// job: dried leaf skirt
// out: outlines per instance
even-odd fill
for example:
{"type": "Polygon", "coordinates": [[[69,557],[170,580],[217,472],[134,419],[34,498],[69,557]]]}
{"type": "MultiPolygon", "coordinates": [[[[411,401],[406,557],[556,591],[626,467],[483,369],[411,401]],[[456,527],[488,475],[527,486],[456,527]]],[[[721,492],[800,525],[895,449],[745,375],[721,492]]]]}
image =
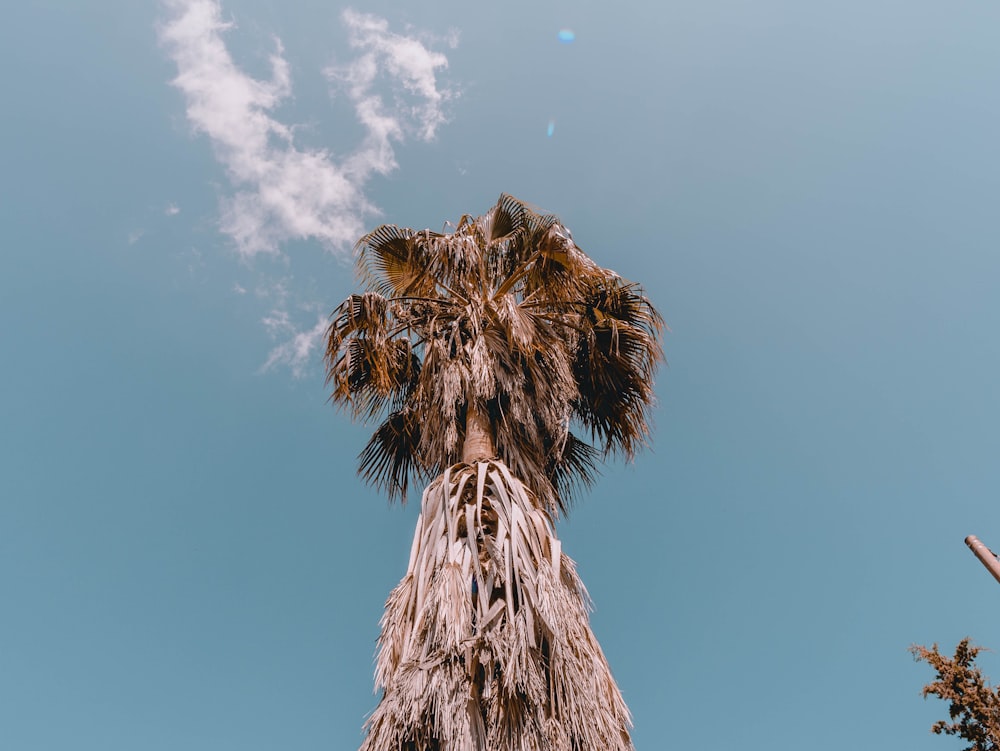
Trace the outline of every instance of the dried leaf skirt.
{"type": "Polygon", "coordinates": [[[588,622],[589,599],[570,558],[563,554],[548,512],[537,506],[534,496],[499,460],[452,467],[425,490],[406,576],[390,595],[383,618],[376,672],[376,686],[383,698],[366,723],[367,736],[362,751],[632,751],[629,713],[588,622]]]}

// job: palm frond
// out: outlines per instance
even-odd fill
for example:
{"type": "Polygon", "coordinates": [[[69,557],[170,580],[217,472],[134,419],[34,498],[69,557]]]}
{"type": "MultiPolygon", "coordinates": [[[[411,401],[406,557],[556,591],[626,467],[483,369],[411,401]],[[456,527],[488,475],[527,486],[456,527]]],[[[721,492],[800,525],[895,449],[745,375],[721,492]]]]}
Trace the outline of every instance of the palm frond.
{"type": "Polygon", "coordinates": [[[612,273],[598,266],[577,247],[567,229],[558,223],[553,223],[539,237],[537,243],[537,259],[531,266],[523,281],[522,297],[527,300],[549,300],[552,311],[563,313],[562,306],[573,306],[580,302],[590,288],[605,281],[612,273]]]}
{"type": "Polygon", "coordinates": [[[335,360],[343,342],[349,336],[360,333],[370,337],[386,336],[389,324],[389,301],[382,295],[371,291],[361,294],[352,294],[332,312],[330,325],[327,330],[327,341],[326,356],[328,361],[335,360]]]}
{"type": "Polygon", "coordinates": [[[512,273],[523,260],[526,246],[525,241],[530,213],[523,203],[508,194],[502,194],[496,205],[479,219],[479,227],[487,252],[489,282],[493,287],[497,286],[512,273]]]}
{"type": "Polygon", "coordinates": [[[568,511],[578,491],[590,487],[599,471],[597,462],[602,454],[592,446],[568,431],[561,446],[555,446],[550,450],[546,466],[546,473],[550,478],[556,492],[559,509],[564,513],[568,511]]]}
{"type": "Polygon", "coordinates": [[[419,234],[408,228],[401,228],[395,225],[382,225],[361,238],[356,245],[357,265],[361,278],[373,290],[387,297],[408,295],[413,296],[432,295],[435,289],[434,280],[428,273],[428,267],[424,246],[420,241],[419,234]]]}
{"type": "Polygon", "coordinates": [[[528,211],[524,204],[514,197],[503,193],[494,207],[482,217],[481,227],[483,228],[487,245],[493,245],[513,237],[525,229],[528,211]]]}
{"type": "Polygon", "coordinates": [[[389,405],[399,408],[418,383],[421,369],[420,360],[413,351],[411,343],[405,338],[390,339],[362,337],[352,337],[341,343],[328,372],[328,380],[334,383],[332,398],[335,403],[349,407],[355,417],[370,419],[379,415],[389,405]]]}
{"type": "Polygon", "coordinates": [[[390,500],[400,500],[405,504],[410,477],[426,473],[418,460],[421,431],[419,416],[412,411],[406,409],[392,413],[375,432],[359,456],[360,462],[359,472],[366,481],[386,492],[390,500]]]}
{"type": "Polygon", "coordinates": [[[589,288],[583,300],[586,307],[581,319],[585,333],[578,338],[573,365],[574,374],[579,387],[579,398],[573,402],[574,414],[603,446],[605,453],[621,453],[630,459],[644,442],[649,430],[648,415],[654,403],[653,374],[662,357],[659,338],[663,325],[662,319],[638,286],[615,276],[610,276],[589,288]]]}

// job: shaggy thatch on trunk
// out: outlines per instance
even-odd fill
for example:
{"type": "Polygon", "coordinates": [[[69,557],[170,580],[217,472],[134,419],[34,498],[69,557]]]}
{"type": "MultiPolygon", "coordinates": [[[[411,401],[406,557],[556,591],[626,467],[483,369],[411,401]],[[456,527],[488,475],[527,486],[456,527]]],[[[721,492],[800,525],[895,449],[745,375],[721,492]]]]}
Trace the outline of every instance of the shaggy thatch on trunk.
{"type": "Polygon", "coordinates": [[[582,253],[556,217],[541,215],[506,194],[481,217],[464,216],[448,235],[383,225],[358,241],[358,265],[368,291],[350,297],[334,312],[326,353],[334,402],[348,406],[356,417],[383,420],[361,455],[361,474],[404,501],[410,479],[428,480],[406,576],[390,596],[382,622],[375,684],[383,696],[368,723],[363,751],[621,751],[631,750],[629,714],[589,625],[587,593],[553,531],[553,517],[565,509],[574,484],[589,484],[600,453],[632,456],[645,440],[662,321],[639,287],[596,265],[582,253]],[[570,432],[573,423],[590,435],[596,447],[570,432]]]}
{"type": "Polygon", "coordinates": [[[551,519],[532,494],[500,461],[484,461],[451,467],[425,491],[407,573],[388,600],[382,624],[375,684],[385,695],[369,721],[364,751],[407,748],[409,741],[417,747],[464,750],[501,748],[522,751],[593,749],[616,751],[630,749],[628,711],[588,624],[586,591],[553,531],[551,519]]]}

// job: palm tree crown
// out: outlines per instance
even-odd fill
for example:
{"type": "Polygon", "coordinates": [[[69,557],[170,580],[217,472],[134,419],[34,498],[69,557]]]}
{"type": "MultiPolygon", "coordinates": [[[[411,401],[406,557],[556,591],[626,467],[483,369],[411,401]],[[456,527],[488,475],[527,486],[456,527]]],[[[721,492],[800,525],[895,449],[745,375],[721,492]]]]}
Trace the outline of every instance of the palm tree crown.
{"type": "Polygon", "coordinates": [[[664,323],[640,287],[595,264],[576,245],[556,216],[539,213],[509,195],[502,195],[495,206],[477,218],[465,214],[449,234],[383,224],[357,242],[357,264],[366,292],[352,295],[335,310],[328,334],[326,357],[334,402],[348,407],[356,417],[382,421],[360,456],[360,474],[395,497],[404,499],[410,479],[429,480],[456,463],[499,457],[549,510],[565,509],[575,484],[589,484],[599,455],[618,454],[631,458],[645,440],[653,397],[652,375],[662,355],[658,340],[664,323]],[[570,432],[573,425],[581,427],[589,442],[570,432]]]}

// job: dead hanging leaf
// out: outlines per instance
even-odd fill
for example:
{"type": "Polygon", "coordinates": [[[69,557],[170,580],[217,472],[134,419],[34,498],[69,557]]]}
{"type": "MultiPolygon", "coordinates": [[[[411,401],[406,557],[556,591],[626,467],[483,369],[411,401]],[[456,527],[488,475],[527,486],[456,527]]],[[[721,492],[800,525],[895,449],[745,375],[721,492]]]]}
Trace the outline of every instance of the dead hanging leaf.
{"type": "Polygon", "coordinates": [[[384,696],[366,725],[369,732],[361,751],[391,748],[571,751],[584,748],[631,751],[629,713],[588,623],[589,600],[572,561],[563,554],[549,514],[501,461],[453,466],[425,490],[408,571],[386,603],[376,669],[376,686],[384,696]]]}

